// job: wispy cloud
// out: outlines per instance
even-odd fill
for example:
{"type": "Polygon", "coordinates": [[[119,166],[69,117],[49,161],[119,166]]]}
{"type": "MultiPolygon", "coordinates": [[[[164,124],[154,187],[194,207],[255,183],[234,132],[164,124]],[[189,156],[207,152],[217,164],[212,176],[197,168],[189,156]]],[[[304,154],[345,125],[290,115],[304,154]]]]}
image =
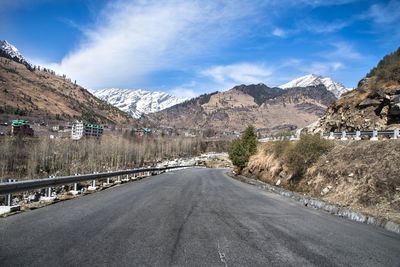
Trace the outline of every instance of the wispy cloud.
{"type": "MultiPolygon", "coordinates": [[[[96,27],[84,30],[84,39],[78,49],[69,54],[59,63],[51,64],[51,68],[60,73],[65,73],[88,87],[97,88],[120,85],[134,81],[143,81],[150,73],[164,69],[184,68],[186,63],[192,58],[199,57],[204,52],[209,52],[217,48],[222,44],[221,40],[228,40],[242,31],[235,22],[256,11],[255,6],[243,4],[239,1],[224,1],[220,2],[206,1],[176,1],[168,2],[158,1],[119,1],[109,6],[102,12],[96,27]]],[[[239,24],[245,26],[245,23],[239,24]]]]}
{"type": "Polygon", "coordinates": [[[361,16],[363,18],[368,18],[372,19],[375,23],[380,24],[390,24],[396,22],[394,26],[398,27],[399,25],[398,24],[400,20],[400,1],[392,0],[391,1],[383,3],[372,4],[368,11],[361,16]]]}
{"type": "Polygon", "coordinates": [[[316,21],[306,20],[300,23],[301,27],[299,28],[313,33],[319,33],[317,34],[326,33],[330,33],[338,31],[342,29],[350,24],[350,21],[342,21],[326,22],[316,21]]]}
{"type": "Polygon", "coordinates": [[[197,88],[195,87],[199,85],[194,81],[189,82],[191,83],[187,83],[169,90],[169,94],[182,98],[192,98],[197,96],[198,94],[196,89],[197,88]]]}
{"type": "Polygon", "coordinates": [[[346,66],[341,62],[334,61],[332,62],[312,62],[311,65],[303,67],[303,70],[307,73],[313,73],[319,75],[325,76],[329,76],[331,75],[340,69],[344,68],[346,66]]]}
{"type": "Polygon", "coordinates": [[[329,59],[335,58],[339,58],[349,60],[347,59],[358,60],[364,58],[361,54],[354,50],[353,46],[347,43],[343,42],[339,42],[337,43],[333,43],[332,46],[334,49],[330,51],[327,51],[319,53],[320,56],[329,59]]]}

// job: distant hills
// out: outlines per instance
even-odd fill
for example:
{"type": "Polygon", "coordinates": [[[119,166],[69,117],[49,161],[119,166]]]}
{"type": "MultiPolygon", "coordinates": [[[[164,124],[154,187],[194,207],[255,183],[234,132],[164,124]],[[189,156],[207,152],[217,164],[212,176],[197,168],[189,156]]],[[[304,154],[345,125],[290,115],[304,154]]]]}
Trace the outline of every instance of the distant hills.
{"type": "MultiPolygon", "coordinates": [[[[378,90],[380,85],[389,86],[387,83],[383,84],[382,77],[388,77],[388,67],[383,68],[381,62],[360,84],[358,90],[351,92],[341,84],[330,79],[311,74],[299,78],[278,87],[269,87],[264,84],[242,85],[236,86],[227,91],[210,93],[191,99],[181,99],[162,92],[151,92],[143,90],[116,89],[92,90],[93,96],[89,91],[65,78],[57,75],[53,71],[39,68],[33,65],[22,56],[17,49],[6,41],[0,41],[0,117],[26,117],[43,120],[48,119],[66,121],[81,119],[92,123],[139,124],[151,127],[224,131],[229,132],[244,130],[247,125],[251,124],[261,131],[270,132],[281,132],[292,131],[306,126],[315,121],[325,114],[318,127],[326,129],[341,129],[343,124],[348,128],[357,128],[350,123],[355,120],[351,116],[343,122],[332,122],[332,118],[341,111],[346,112],[349,108],[342,110],[343,100],[355,95],[362,100],[375,98],[367,92],[361,96],[359,92],[365,90],[370,91],[384,99],[378,104],[369,101],[362,103],[352,98],[348,102],[358,103],[357,110],[369,110],[369,106],[376,106],[374,113],[385,117],[389,124],[395,121],[393,105],[392,96],[396,90],[391,87],[382,93],[378,90]],[[325,112],[328,106],[340,96],[337,105],[330,106],[329,115],[325,112]],[[388,112],[384,106],[389,105],[388,112]],[[138,122],[133,118],[140,118],[138,122]]],[[[396,66],[390,65],[392,72],[396,71],[396,66]]],[[[393,56],[384,62],[392,62],[393,56]]],[[[370,123],[376,127],[382,124],[370,123]]]]}
{"type": "Polygon", "coordinates": [[[163,127],[194,129],[212,129],[218,131],[241,131],[245,129],[247,125],[251,124],[262,131],[291,131],[305,126],[318,119],[325,111],[330,102],[336,99],[335,95],[331,92],[322,84],[316,86],[298,87],[283,89],[275,87],[271,88],[261,83],[254,85],[241,85],[224,92],[217,92],[203,95],[166,109],[162,111],[141,116],[140,122],[145,124],[163,127]]]}

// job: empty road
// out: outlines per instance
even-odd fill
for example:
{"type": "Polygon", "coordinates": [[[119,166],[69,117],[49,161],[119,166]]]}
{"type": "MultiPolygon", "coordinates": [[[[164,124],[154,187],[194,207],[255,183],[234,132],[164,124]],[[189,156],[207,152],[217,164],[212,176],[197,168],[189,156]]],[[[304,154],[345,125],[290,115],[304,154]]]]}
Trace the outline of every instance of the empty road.
{"type": "Polygon", "coordinates": [[[136,182],[121,185],[93,194],[0,219],[0,266],[7,266],[281,266],[400,266],[400,235],[367,225],[347,220],[305,207],[290,199],[260,190],[226,176],[223,170],[194,168],[166,173],[136,182]]]}

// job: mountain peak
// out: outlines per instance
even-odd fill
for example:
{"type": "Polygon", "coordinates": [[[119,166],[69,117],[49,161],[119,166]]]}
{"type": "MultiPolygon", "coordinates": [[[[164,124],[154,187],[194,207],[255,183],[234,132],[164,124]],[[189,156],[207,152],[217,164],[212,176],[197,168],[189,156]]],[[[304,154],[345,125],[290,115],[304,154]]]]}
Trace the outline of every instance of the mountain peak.
{"type": "Polygon", "coordinates": [[[24,64],[28,69],[32,69],[34,67],[33,66],[29,61],[25,59],[16,47],[6,41],[7,40],[1,41],[0,39],[0,56],[6,57],[20,63],[24,64]]]}
{"type": "Polygon", "coordinates": [[[285,84],[278,86],[280,88],[284,89],[296,87],[301,87],[314,86],[323,85],[330,91],[338,98],[344,93],[351,90],[350,88],[345,88],[341,83],[333,81],[331,78],[327,77],[326,78],[315,74],[309,74],[304,76],[303,76],[293,80],[285,84]]]}

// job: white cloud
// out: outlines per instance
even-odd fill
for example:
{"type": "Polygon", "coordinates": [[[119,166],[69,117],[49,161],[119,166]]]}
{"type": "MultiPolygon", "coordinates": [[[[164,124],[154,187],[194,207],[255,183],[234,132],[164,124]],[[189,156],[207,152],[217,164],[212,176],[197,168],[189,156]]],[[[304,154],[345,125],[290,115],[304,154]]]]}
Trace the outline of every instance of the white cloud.
{"type": "Polygon", "coordinates": [[[210,52],[232,36],[241,33],[241,27],[245,27],[245,23],[238,24],[233,22],[247,16],[255,11],[255,6],[236,1],[224,1],[215,3],[211,1],[190,1],[177,0],[168,2],[160,1],[118,1],[104,9],[99,18],[96,27],[89,29],[83,29],[85,37],[78,49],[65,56],[60,63],[50,64],[50,68],[59,73],[64,73],[86,86],[92,88],[100,88],[118,85],[122,86],[145,80],[150,73],[160,70],[184,68],[192,58],[199,57],[204,52],[210,52]]]}
{"type": "Polygon", "coordinates": [[[184,87],[180,87],[173,89],[169,91],[170,94],[180,98],[193,98],[197,96],[198,94],[195,90],[191,89],[183,88],[184,87]]]}
{"type": "Polygon", "coordinates": [[[272,68],[266,67],[263,65],[247,63],[239,63],[237,64],[228,65],[222,66],[215,66],[201,72],[203,75],[212,77],[216,81],[221,84],[233,83],[236,84],[248,84],[255,83],[266,82],[273,72],[272,68]]]}
{"type": "Polygon", "coordinates": [[[275,36],[283,38],[287,37],[287,32],[280,28],[275,28],[272,33],[275,36]]]}
{"type": "Polygon", "coordinates": [[[199,85],[194,81],[189,82],[191,83],[187,83],[170,90],[169,93],[169,94],[182,98],[193,98],[197,96],[199,94],[197,93],[196,92],[195,87],[199,85]]]}

